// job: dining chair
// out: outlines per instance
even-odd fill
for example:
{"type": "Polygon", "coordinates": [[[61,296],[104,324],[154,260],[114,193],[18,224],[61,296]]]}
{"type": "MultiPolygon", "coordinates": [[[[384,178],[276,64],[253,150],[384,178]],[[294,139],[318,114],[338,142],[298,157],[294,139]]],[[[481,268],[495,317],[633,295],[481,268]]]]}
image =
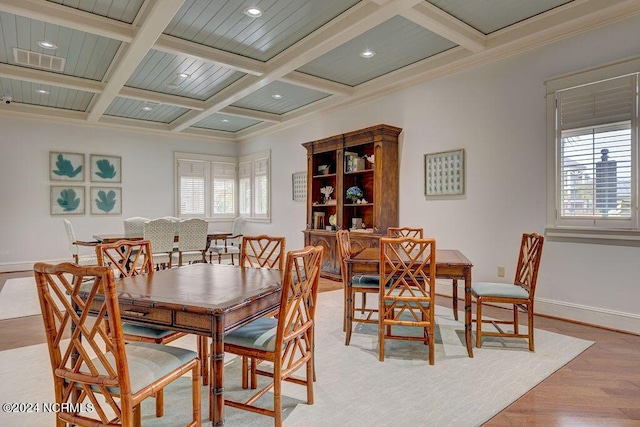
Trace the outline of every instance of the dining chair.
{"type": "MultiPolygon", "coordinates": [[[[272,268],[284,271],[286,256],[285,250],[286,242],[286,238],[264,235],[256,236],[243,236],[241,248],[240,267],[268,268],[272,268]]],[[[248,357],[242,357],[242,387],[247,389],[249,373],[251,373],[251,389],[257,388],[257,377],[256,372],[259,361],[255,358],[251,358],[251,365],[249,368],[248,357]]],[[[277,315],[277,311],[266,315],[277,315]]]]}
{"type": "Polygon", "coordinates": [[[139,238],[143,237],[144,223],[150,220],[149,218],[141,217],[131,217],[123,220],[124,234],[124,238],[139,238]]]}
{"type": "Polygon", "coordinates": [[[191,218],[181,221],[179,226],[177,247],[178,253],[178,265],[182,267],[185,263],[200,262],[206,262],[207,237],[208,225],[206,220],[199,218],[191,218]]]}
{"type": "Polygon", "coordinates": [[[158,268],[168,266],[168,268],[172,268],[172,257],[174,248],[175,232],[175,225],[171,220],[165,219],[154,219],[144,223],[143,228],[143,239],[150,242],[153,253],[153,259],[158,268]]]}
{"type": "Polygon", "coordinates": [[[89,247],[93,248],[100,242],[94,241],[78,241],[75,236],[75,234],[72,223],[68,219],[63,219],[63,221],[69,243],[69,247],[73,257],[74,262],[79,265],[97,265],[97,260],[95,255],[80,255],[80,247],[89,247]]]}
{"type": "Polygon", "coordinates": [[[240,255],[244,226],[245,228],[246,220],[244,217],[238,217],[234,219],[231,232],[231,236],[224,238],[222,244],[218,244],[218,240],[217,238],[209,248],[210,258],[210,262],[212,262],[212,255],[217,253],[218,259],[218,263],[221,263],[222,256],[230,256],[232,266],[234,263],[234,259],[235,255],[240,255]]]}
{"type": "Polygon", "coordinates": [[[305,386],[307,394],[307,403],[312,406],[314,399],[313,393],[314,333],[316,306],[320,267],[323,250],[320,246],[308,246],[303,249],[287,252],[281,295],[279,313],[277,317],[262,317],[225,335],[224,352],[271,362],[274,366],[272,371],[257,370],[257,374],[270,377],[272,381],[246,401],[242,402],[225,399],[225,405],[273,417],[275,426],[282,426],[282,385],[283,381],[305,386]],[[273,388],[273,408],[257,405],[257,400],[273,388]],[[292,375],[299,369],[306,368],[304,378],[292,375]]]}
{"type": "Polygon", "coordinates": [[[386,284],[379,293],[379,321],[378,325],[379,347],[379,360],[384,362],[385,354],[385,340],[389,339],[413,341],[421,341],[428,345],[429,364],[433,365],[435,361],[435,295],[436,243],[435,239],[421,239],[413,237],[391,238],[386,237],[380,239],[380,282],[386,284]],[[421,336],[409,335],[405,333],[401,334],[397,331],[397,327],[416,327],[424,329],[421,336]]]}
{"type": "MultiPolygon", "coordinates": [[[[336,234],[338,251],[338,255],[341,262],[341,272],[344,290],[343,330],[345,329],[347,316],[351,318],[352,322],[369,323],[377,324],[379,319],[371,317],[378,312],[378,307],[367,307],[366,295],[370,293],[379,293],[380,276],[376,275],[355,274],[349,279],[347,271],[347,265],[346,260],[350,258],[352,254],[350,235],[348,230],[338,230],[336,234]],[[351,279],[351,294],[347,296],[347,283],[351,279]],[[357,307],[357,302],[356,295],[361,294],[361,305],[357,307]],[[347,312],[349,304],[346,303],[349,299],[351,302],[351,311],[347,312]],[[363,317],[356,317],[356,312],[360,312],[363,317]]],[[[349,345],[350,337],[348,333],[345,345],[349,345]]]]}
{"type": "Polygon", "coordinates": [[[476,301],[476,317],[471,321],[476,323],[476,347],[480,348],[482,344],[482,337],[488,337],[527,338],[529,350],[534,352],[534,297],[542,252],[544,237],[536,233],[523,233],[513,283],[491,283],[485,282],[471,283],[471,295],[476,301]],[[513,320],[482,319],[482,308],[484,303],[499,303],[511,305],[513,320]],[[519,309],[528,314],[527,333],[520,333],[518,317],[519,309]],[[493,325],[497,332],[482,330],[483,323],[493,325]],[[505,331],[498,325],[509,325],[513,326],[513,331],[505,331]]]}
{"type": "MultiPolygon", "coordinates": [[[[113,243],[96,245],[96,252],[98,265],[110,267],[119,278],[136,276],[143,274],[153,274],[154,266],[150,242],[146,240],[123,240],[113,243]]],[[[126,342],[138,342],[158,344],[167,344],[187,335],[186,333],[168,330],[159,329],[131,324],[126,322],[121,325],[123,337],[126,342]]],[[[163,413],[163,393],[161,389],[156,399],[156,416],[161,417],[163,413]]],[[[198,352],[202,353],[200,347],[198,352]]]]}
{"type": "Polygon", "coordinates": [[[51,265],[39,262],[35,264],[34,271],[45,330],[52,370],[56,405],[56,426],[74,425],[83,426],[141,426],[141,402],[148,397],[156,394],[177,379],[190,372],[192,387],[192,420],[188,426],[199,426],[201,414],[200,361],[195,352],[176,347],[144,343],[133,343],[125,345],[113,272],[110,267],[98,266],[81,267],[70,263],[51,265]],[[83,411],[89,404],[93,405],[91,411],[83,411]],[[71,337],[67,338],[70,329],[71,337]]]}

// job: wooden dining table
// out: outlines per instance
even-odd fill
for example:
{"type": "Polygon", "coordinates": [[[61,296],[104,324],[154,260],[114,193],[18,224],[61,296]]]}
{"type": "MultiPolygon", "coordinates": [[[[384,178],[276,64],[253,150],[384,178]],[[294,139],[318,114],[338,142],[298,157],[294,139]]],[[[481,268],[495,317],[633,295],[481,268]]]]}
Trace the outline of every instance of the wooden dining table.
{"type": "MultiPolygon", "coordinates": [[[[142,240],[144,236],[138,236],[126,235],[123,233],[114,233],[110,234],[94,234],[92,237],[97,241],[101,243],[113,243],[120,240],[142,240]]],[[[208,249],[210,245],[211,241],[219,239],[224,239],[232,235],[232,232],[214,231],[207,231],[207,244],[206,248],[208,249]]],[[[177,242],[180,237],[176,234],[173,241],[177,242]]]]}
{"type": "Polygon", "coordinates": [[[249,268],[218,264],[198,263],[182,267],[156,271],[149,274],[117,279],[116,284],[122,322],[168,330],[181,331],[211,338],[213,343],[210,364],[212,379],[210,383],[211,403],[209,413],[213,426],[224,425],[224,335],[279,308],[283,272],[277,269],[249,268]]]}
{"type": "MultiPolygon", "coordinates": [[[[457,287],[457,280],[464,280],[465,284],[465,340],[468,356],[473,358],[472,331],[472,311],[471,288],[471,272],[473,265],[459,250],[436,249],[436,278],[455,280],[453,285],[457,287]]],[[[346,313],[346,344],[350,339],[353,321],[350,315],[353,302],[351,296],[351,278],[354,272],[361,270],[369,274],[373,271],[378,271],[380,260],[380,248],[365,248],[359,252],[352,254],[350,258],[345,259],[348,279],[345,291],[346,313]]],[[[457,312],[457,300],[453,300],[453,309],[457,312]]]]}

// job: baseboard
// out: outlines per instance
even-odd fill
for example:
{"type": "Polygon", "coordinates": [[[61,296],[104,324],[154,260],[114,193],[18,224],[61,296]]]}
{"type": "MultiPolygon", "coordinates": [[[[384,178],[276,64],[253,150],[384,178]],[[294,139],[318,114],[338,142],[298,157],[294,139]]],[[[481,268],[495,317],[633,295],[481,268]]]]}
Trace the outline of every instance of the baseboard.
{"type": "MultiPolygon", "coordinates": [[[[10,263],[4,263],[0,264],[0,273],[14,272],[23,271],[27,271],[32,270],[35,263],[33,260],[32,262],[10,263]]],[[[61,260],[48,260],[42,261],[47,263],[54,264],[65,262],[69,262],[69,259],[65,259],[61,260]]]]}
{"type": "MultiPolygon", "coordinates": [[[[561,319],[614,330],[627,332],[640,335],[640,315],[575,304],[546,299],[535,298],[535,313],[561,319]]],[[[452,296],[452,289],[451,282],[447,280],[443,280],[437,288],[437,293],[448,296],[452,296]]],[[[458,298],[464,301],[464,282],[459,280],[458,289],[458,298]]]]}

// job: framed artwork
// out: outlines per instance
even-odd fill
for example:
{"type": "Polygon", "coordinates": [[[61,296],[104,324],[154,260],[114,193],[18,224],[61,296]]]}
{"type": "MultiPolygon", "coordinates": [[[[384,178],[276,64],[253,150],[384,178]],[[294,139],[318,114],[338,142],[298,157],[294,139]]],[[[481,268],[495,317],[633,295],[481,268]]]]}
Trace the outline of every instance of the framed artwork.
{"type": "Polygon", "coordinates": [[[90,157],[90,181],[93,182],[116,183],[121,183],[121,157],[117,156],[98,155],[92,154],[90,157]]]}
{"type": "Polygon", "coordinates": [[[85,215],[85,186],[50,186],[50,211],[51,215],[85,215]]]}
{"type": "Polygon", "coordinates": [[[50,163],[49,161],[50,177],[50,181],[65,181],[84,182],[84,154],[80,153],[54,152],[50,152],[50,163]]]}
{"type": "Polygon", "coordinates": [[[121,215],[122,211],[122,189],[119,187],[92,187],[90,189],[90,213],[93,215],[121,215]]]}
{"type": "Polygon", "coordinates": [[[425,168],[425,196],[428,198],[440,198],[452,196],[461,196],[465,194],[465,168],[464,149],[435,153],[425,154],[424,158],[425,168]]]}
{"type": "Polygon", "coordinates": [[[292,196],[294,201],[306,201],[307,183],[307,172],[298,172],[293,174],[292,175],[292,196]]]}

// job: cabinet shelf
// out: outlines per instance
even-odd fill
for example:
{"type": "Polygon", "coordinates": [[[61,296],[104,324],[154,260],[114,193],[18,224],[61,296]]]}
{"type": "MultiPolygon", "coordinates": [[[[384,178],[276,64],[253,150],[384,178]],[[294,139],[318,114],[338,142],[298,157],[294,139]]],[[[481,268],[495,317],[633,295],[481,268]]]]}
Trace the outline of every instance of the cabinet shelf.
{"type": "Polygon", "coordinates": [[[335,173],[330,173],[328,174],[315,175],[311,178],[316,179],[323,179],[330,178],[334,178],[338,175],[335,173]]]}
{"type": "Polygon", "coordinates": [[[372,203],[359,203],[361,204],[355,203],[346,203],[342,206],[347,207],[362,207],[375,206],[375,203],[371,202],[372,203]]]}
{"type": "Polygon", "coordinates": [[[355,175],[372,174],[374,173],[374,169],[373,168],[371,169],[366,169],[357,171],[345,172],[344,171],[344,175],[355,175]]]}

